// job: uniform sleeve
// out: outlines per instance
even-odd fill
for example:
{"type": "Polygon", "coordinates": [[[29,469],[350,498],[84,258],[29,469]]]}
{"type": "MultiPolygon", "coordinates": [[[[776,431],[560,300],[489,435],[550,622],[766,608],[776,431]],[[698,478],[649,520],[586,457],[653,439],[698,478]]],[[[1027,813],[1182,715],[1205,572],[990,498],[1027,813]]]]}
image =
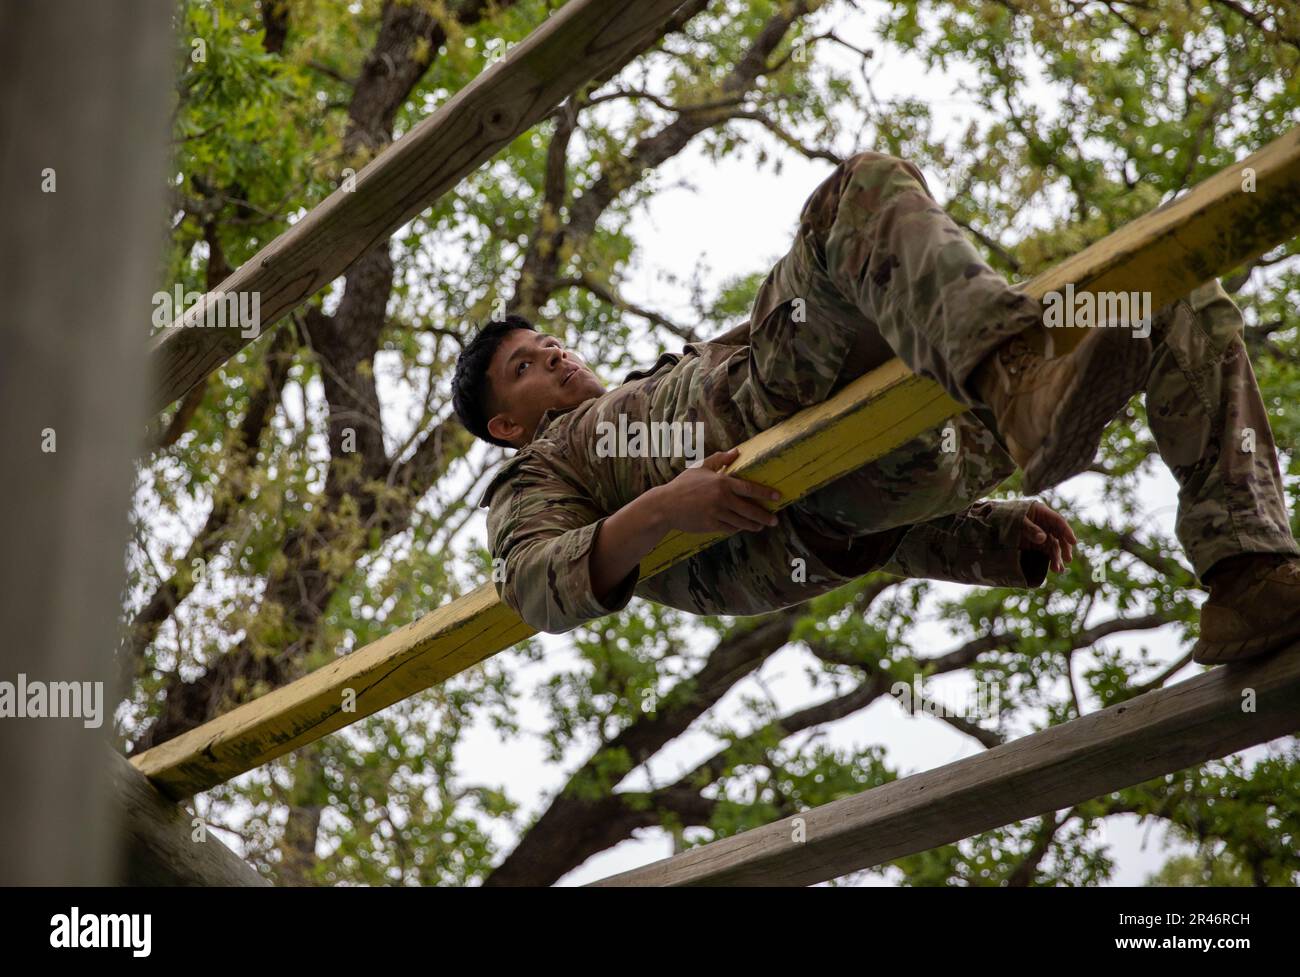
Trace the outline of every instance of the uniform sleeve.
{"type": "Polygon", "coordinates": [[[1033,500],[1000,501],[986,500],[974,504],[962,512],[916,525],[905,534],[889,563],[881,569],[915,579],[935,579],[967,584],[1029,588],[1040,586],[1046,577],[1048,562],[1047,554],[1019,549],[1022,524],[1033,500]]]}
{"type": "Polygon", "coordinates": [[[522,468],[492,493],[488,518],[488,534],[494,565],[493,577],[499,597],[533,628],[547,633],[564,633],[588,621],[622,609],[630,601],[640,573],[634,569],[609,597],[607,605],[598,601],[592,590],[589,555],[606,517],[584,494],[539,468],[522,468]]]}

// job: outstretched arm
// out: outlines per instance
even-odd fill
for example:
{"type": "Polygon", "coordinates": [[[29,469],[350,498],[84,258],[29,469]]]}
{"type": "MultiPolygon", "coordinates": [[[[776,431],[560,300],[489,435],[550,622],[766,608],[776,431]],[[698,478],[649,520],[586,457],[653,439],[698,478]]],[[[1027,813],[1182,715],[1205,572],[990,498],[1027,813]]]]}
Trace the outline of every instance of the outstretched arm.
{"type": "Polygon", "coordinates": [[[735,450],[711,455],[699,467],[688,469],[667,484],[650,490],[609,516],[600,510],[585,491],[535,459],[522,458],[491,492],[488,534],[493,559],[493,581],[502,600],[538,631],[561,634],[583,623],[621,609],[630,599],[638,579],[637,567],[669,530],[696,532],[757,531],[775,523],[775,517],[757,502],[779,498],[772,490],[719,472],[738,455],[735,450]]]}
{"type": "Polygon", "coordinates": [[[593,595],[603,604],[610,595],[623,590],[628,577],[671,529],[691,533],[753,531],[776,525],[776,516],[759,504],[759,500],[779,501],[780,492],[719,472],[739,454],[735,448],[708,456],[698,467],[686,469],[669,483],[650,489],[606,519],[599,529],[590,554],[590,575],[593,595]]]}

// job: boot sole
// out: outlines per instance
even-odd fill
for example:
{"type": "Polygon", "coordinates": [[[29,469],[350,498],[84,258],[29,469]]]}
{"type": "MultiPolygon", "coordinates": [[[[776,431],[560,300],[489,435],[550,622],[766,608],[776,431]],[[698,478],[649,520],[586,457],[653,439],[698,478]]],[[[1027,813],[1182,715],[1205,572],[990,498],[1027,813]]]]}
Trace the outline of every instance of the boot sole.
{"type": "Polygon", "coordinates": [[[1137,339],[1128,328],[1096,327],[1094,335],[1084,340],[1075,354],[1082,361],[1073,381],[1064,392],[1053,414],[1048,434],[1024,468],[1024,493],[1032,496],[1087,469],[1096,455],[1104,429],[1143,384],[1149,368],[1152,349],[1149,339],[1137,339]]]}
{"type": "Polygon", "coordinates": [[[1210,665],[1249,660],[1265,656],[1278,651],[1300,640],[1300,618],[1296,618],[1273,631],[1250,638],[1237,641],[1209,642],[1199,638],[1193,646],[1193,662],[1210,665]]]}

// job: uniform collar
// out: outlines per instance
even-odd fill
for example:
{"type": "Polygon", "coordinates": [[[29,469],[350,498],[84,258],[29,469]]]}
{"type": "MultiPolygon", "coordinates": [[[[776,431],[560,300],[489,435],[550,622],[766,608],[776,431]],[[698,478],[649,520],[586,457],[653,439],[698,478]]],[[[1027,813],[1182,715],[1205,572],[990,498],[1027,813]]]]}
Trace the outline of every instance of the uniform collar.
{"type": "Polygon", "coordinates": [[[529,447],[536,443],[549,425],[557,418],[583,405],[579,404],[568,407],[551,409],[544,412],[537,425],[530,440],[521,447],[510,457],[500,465],[485,488],[478,502],[478,507],[488,507],[492,495],[508,476],[512,474],[526,455],[529,447]]]}
{"type": "MultiPolygon", "coordinates": [[[[547,409],[539,420],[531,437],[528,444],[536,441],[550,424],[557,418],[576,409],[590,401],[583,401],[582,404],[573,405],[568,407],[547,409]]],[[[591,400],[601,399],[597,397],[591,400]]]]}

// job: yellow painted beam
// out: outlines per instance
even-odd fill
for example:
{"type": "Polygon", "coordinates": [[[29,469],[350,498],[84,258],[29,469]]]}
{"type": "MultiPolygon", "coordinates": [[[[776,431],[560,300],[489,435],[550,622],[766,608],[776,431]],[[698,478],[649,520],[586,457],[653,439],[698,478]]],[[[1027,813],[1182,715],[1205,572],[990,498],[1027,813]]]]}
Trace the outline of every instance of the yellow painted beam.
{"type": "MultiPolygon", "coordinates": [[[[307,676],[131,759],[164,792],[179,799],[216,785],[442,681],[533,634],[485,585],[415,622],[307,676]],[[342,711],[346,691],[355,692],[355,712],[342,711]]],[[[1035,297],[1074,283],[1077,290],[1149,290],[1155,309],[1300,232],[1300,127],[1172,203],[1103,239],[1024,286],[1035,297]],[[1255,170],[1255,190],[1241,190],[1243,169],[1255,170]]],[[[835,396],[743,444],[731,472],[780,489],[787,504],[939,424],[964,409],[933,383],[914,376],[895,359],[850,384],[835,396]]],[[[672,533],[642,563],[642,576],[650,576],[721,537],[672,533]]],[[[1054,330],[1059,350],[1083,330],[1054,330]]]]}
{"type": "MultiPolygon", "coordinates": [[[[1039,298],[1047,291],[1063,289],[1066,283],[1073,283],[1077,291],[1149,291],[1153,310],[1181,297],[1199,285],[1222,275],[1296,236],[1300,228],[1300,130],[1297,126],[1237,164],[1226,167],[1185,194],[1122,227],[1099,242],[1033,279],[1024,289],[1039,298]]],[[[1083,329],[1052,329],[1056,353],[1073,348],[1086,335],[1083,329]]]]}

